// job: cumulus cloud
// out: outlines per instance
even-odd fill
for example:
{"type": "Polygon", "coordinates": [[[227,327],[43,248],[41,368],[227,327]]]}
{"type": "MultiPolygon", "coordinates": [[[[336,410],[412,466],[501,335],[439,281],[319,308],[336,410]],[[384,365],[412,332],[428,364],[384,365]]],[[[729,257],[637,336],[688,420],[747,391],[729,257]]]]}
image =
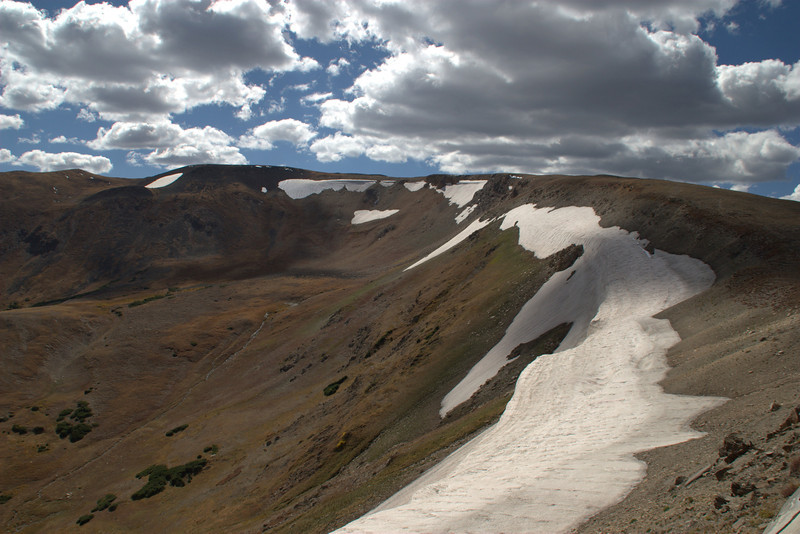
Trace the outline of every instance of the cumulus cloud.
{"type": "Polygon", "coordinates": [[[79,144],[82,142],[78,138],[72,137],[68,138],[64,135],[60,135],[53,138],[49,139],[49,143],[56,144],[79,144]]]}
{"type": "Polygon", "coordinates": [[[8,108],[30,111],[52,109],[64,103],[83,105],[105,118],[119,120],[181,112],[203,104],[227,104],[239,108],[242,116],[247,117],[250,106],[264,98],[265,90],[257,85],[245,83],[244,73],[257,69],[272,72],[295,70],[307,71],[321,66],[316,60],[299,56],[284,34],[285,20],[281,10],[258,0],[240,0],[221,2],[186,0],[142,0],[118,7],[105,3],[90,4],[81,2],[52,16],[26,3],[3,0],[0,4],[0,30],[5,46],[0,49],[0,82],[3,86],[0,104],[8,108]]]}
{"type": "Polygon", "coordinates": [[[45,152],[41,150],[33,150],[24,153],[13,162],[17,165],[27,165],[36,167],[41,171],[50,171],[77,168],[83,169],[96,174],[106,173],[112,169],[112,162],[106,157],[73,152],[51,153],[45,152]]]}
{"type": "Polygon", "coordinates": [[[287,141],[299,147],[306,146],[317,134],[315,130],[309,125],[295,119],[284,119],[280,120],[270,121],[251,129],[244,135],[239,138],[239,146],[243,148],[266,150],[270,150],[274,147],[274,143],[278,141],[287,141]]]}
{"type": "Polygon", "coordinates": [[[145,154],[136,153],[128,158],[134,161],[142,161],[159,166],[173,166],[206,163],[235,164],[244,164],[248,161],[233,144],[234,139],[223,131],[209,126],[184,129],[180,126],[168,121],[161,121],[153,123],[129,122],[116,122],[109,128],[100,128],[95,139],[86,144],[94,150],[152,150],[145,154]]]}
{"type": "Polygon", "coordinates": [[[344,68],[350,65],[350,62],[345,58],[339,58],[338,60],[332,61],[326,69],[326,72],[332,76],[338,76],[344,68]]]}
{"type": "Polygon", "coordinates": [[[787,200],[791,200],[800,202],[800,185],[798,185],[791,194],[781,197],[783,199],[787,200]]]}
{"type": "Polygon", "coordinates": [[[338,132],[333,135],[318,140],[311,144],[310,149],[316,156],[319,161],[324,162],[332,162],[339,161],[345,157],[357,157],[363,154],[365,150],[365,142],[360,138],[344,135],[338,132]]]}
{"type": "Polygon", "coordinates": [[[700,16],[710,13],[720,18],[736,4],[735,0],[678,0],[664,1],[614,0],[487,4],[478,0],[443,0],[438,2],[332,3],[321,9],[299,1],[292,6],[297,33],[322,39],[379,40],[391,52],[384,61],[358,76],[344,98],[330,98],[319,104],[321,126],[339,131],[310,145],[321,161],[334,161],[356,154],[383,161],[402,161],[408,157],[432,162],[448,172],[512,169],[531,172],[607,172],[708,182],[744,184],[781,178],[798,153],[775,126],[792,129],[800,125],[800,63],[789,66],[776,59],[741,65],[718,65],[716,51],[696,34],[700,16]]]}
{"type": "Polygon", "coordinates": [[[16,158],[13,155],[8,149],[0,149],[0,163],[9,163],[15,161],[16,158]]]}
{"type": "Polygon", "coordinates": [[[5,129],[19,129],[24,125],[24,120],[18,114],[11,116],[10,115],[0,114],[0,130],[5,129]]]}

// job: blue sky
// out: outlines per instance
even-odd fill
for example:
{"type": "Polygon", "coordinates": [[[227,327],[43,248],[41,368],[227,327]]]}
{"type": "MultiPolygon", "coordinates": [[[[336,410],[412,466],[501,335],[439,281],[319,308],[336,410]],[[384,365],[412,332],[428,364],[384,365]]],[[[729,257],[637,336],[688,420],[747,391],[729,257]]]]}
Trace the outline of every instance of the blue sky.
{"type": "Polygon", "coordinates": [[[190,163],[273,164],[322,170],[412,176],[434,173],[511,172],[581,174],[601,173],[687,181],[800,200],[800,10],[799,0],[573,0],[535,2],[471,0],[373,2],[369,0],[135,0],[127,2],[0,1],[0,170],[51,170],[77,167],[112,176],[145,177],[190,163]]]}

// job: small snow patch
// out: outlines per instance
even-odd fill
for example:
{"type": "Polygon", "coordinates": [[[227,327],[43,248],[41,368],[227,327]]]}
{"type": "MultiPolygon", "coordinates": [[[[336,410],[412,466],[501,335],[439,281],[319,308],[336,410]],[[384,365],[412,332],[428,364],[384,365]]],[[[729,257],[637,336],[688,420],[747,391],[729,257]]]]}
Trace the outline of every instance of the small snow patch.
{"type": "Polygon", "coordinates": [[[353,219],[351,220],[351,224],[355,225],[386,218],[398,213],[399,209],[394,209],[392,210],[355,210],[353,219]]]}
{"type": "Polygon", "coordinates": [[[161,188],[170,185],[181,177],[183,173],[178,173],[174,174],[168,175],[159,178],[144,187],[153,189],[154,188],[161,188]]]}
{"type": "Polygon", "coordinates": [[[412,182],[404,182],[404,186],[410,191],[412,192],[416,192],[420,190],[426,186],[426,182],[422,181],[416,181],[412,182]]]}
{"type": "Polygon", "coordinates": [[[261,192],[263,193],[267,193],[268,191],[266,187],[261,187],[261,192]]]}
{"type": "Polygon", "coordinates": [[[298,179],[287,179],[281,181],[277,186],[282,190],[292,199],[299,199],[328,190],[338,191],[342,189],[353,192],[364,192],[377,182],[374,180],[350,180],[344,179],[322,180],[298,179]]]}

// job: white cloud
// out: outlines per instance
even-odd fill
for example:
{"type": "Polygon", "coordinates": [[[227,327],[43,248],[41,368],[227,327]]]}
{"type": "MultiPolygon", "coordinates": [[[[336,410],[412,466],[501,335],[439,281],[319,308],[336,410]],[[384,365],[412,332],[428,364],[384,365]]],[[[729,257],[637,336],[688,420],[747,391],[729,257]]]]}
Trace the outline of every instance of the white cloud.
{"type": "Polygon", "coordinates": [[[354,137],[343,135],[339,132],[318,140],[311,144],[310,149],[316,156],[319,161],[324,162],[332,162],[339,161],[345,157],[357,157],[363,154],[365,149],[365,144],[363,140],[354,137]]]}
{"type": "Polygon", "coordinates": [[[17,114],[12,116],[3,114],[0,114],[0,130],[5,129],[20,129],[24,124],[24,120],[17,114]]]}
{"type": "Polygon", "coordinates": [[[171,167],[205,163],[218,164],[247,164],[247,160],[236,147],[218,144],[206,144],[202,145],[188,144],[181,144],[176,146],[163,149],[158,149],[142,157],[143,160],[150,164],[165,167],[171,167]]]}
{"type": "Polygon", "coordinates": [[[0,149],[0,163],[10,163],[15,161],[16,159],[10,151],[11,150],[5,149],[0,149]]]}
{"type": "Polygon", "coordinates": [[[39,150],[34,150],[23,153],[15,162],[16,165],[27,165],[36,167],[41,171],[48,171],[78,168],[86,170],[90,172],[99,174],[108,172],[112,167],[111,161],[107,157],[72,152],[50,153],[39,150]]]}
{"type": "Polygon", "coordinates": [[[18,142],[20,143],[29,144],[39,144],[41,141],[39,134],[34,132],[29,136],[31,137],[22,137],[18,138],[18,142]]]}
{"type": "Polygon", "coordinates": [[[332,76],[338,76],[344,68],[345,68],[351,64],[346,58],[341,58],[330,62],[329,66],[325,69],[327,73],[332,76]]]}
{"type": "Polygon", "coordinates": [[[95,139],[86,144],[94,150],[112,150],[116,149],[133,150],[154,149],[145,155],[136,153],[128,156],[129,161],[136,162],[142,161],[160,166],[172,166],[204,163],[247,164],[246,159],[233,144],[234,139],[224,132],[210,126],[185,129],[167,120],[153,123],[123,122],[114,123],[110,128],[100,128],[95,139]]]}
{"type": "Polygon", "coordinates": [[[91,123],[96,121],[98,117],[95,113],[90,110],[86,108],[82,108],[79,112],[76,118],[82,121],[91,123]]]}
{"type": "Polygon", "coordinates": [[[328,99],[332,97],[334,93],[328,92],[322,93],[318,92],[303,96],[301,99],[301,103],[307,106],[311,106],[328,99]]]}
{"type": "Polygon", "coordinates": [[[791,194],[781,197],[783,199],[787,200],[791,200],[800,202],[800,185],[798,185],[791,194]]]}
{"type": "Polygon", "coordinates": [[[86,106],[104,118],[114,120],[133,120],[179,112],[204,104],[227,104],[239,109],[238,116],[248,119],[251,106],[264,98],[265,91],[261,86],[245,82],[244,73],[257,69],[272,72],[298,70],[306,72],[321,67],[315,59],[299,56],[284,34],[285,16],[280,6],[256,0],[238,0],[214,2],[187,0],[141,0],[122,6],[80,3],[51,15],[26,3],[0,1],[0,31],[4,46],[0,47],[0,84],[3,88],[0,104],[8,108],[29,111],[53,109],[64,103],[86,106]]]}
{"type": "Polygon", "coordinates": [[[267,122],[250,130],[244,135],[239,138],[239,146],[243,148],[266,150],[270,150],[274,147],[274,143],[278,141],[287,141],[299,147],[306,146],[317,134],[311,126],[295,119],[284,119],[267,122]]]}
{"type": "Polygon", "coordinates": [[[50,139],[48,143],[57,144],[79,144],[82,142],[78,138],[72,137],[68,138],[62,134],[58,136],[50,139]]]}
{"type": "Polygon", "coordinates": [[[438,2],[331,3],[324,8],[300,1],[292,7],[298,34],[323,40],[341,37],[382,42],[390,54],[383,62],[359,75],[345,98],[330,98],[320,103],[320,126],[339,131],[312,143],[311,149],[321,161],[335,161],[354,153],[382,161],[403,161],[405,157],[431,161],[447,172],[506,170],[537,172],[604,172],[745,185],[783,177],[789,164],[798,159],[798,152],[775,126],[792,129],[800,125],[800,64],[791,66],[776,60],[733,66],[718,66],[715,49],[694,34],[704,13],[722,17],[736,4],[735,0],[693,0],[649,1],[619,0],[489,4],[476,0],[442,0],[438,2]]]}

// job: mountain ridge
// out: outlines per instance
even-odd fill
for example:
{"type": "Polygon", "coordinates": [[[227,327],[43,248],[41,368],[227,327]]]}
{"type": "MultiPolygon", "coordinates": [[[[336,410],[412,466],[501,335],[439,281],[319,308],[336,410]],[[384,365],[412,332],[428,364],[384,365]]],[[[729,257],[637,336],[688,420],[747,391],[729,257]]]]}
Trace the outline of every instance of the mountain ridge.
{"type": "MultiPolygon", "coordinates": [[[[499,377],[491,395],[442,424],[433,412],[441,397],[502,334],[519,309],[553,273],[565,269],[569,258],[536,259],[520,248],[513,233],[488,226],[417,272],[402,273],[401,268],[424,256],[476,218],[492,218],[527,202],[544,207],[590,206],[602,224],[637,232],[655,248],[704,260],[718,275],[712,289],[663,313],[684,339],[667,354],[673,368],[663,382],[668,391],[729,397],[733,400],[698,419],[714,430],[705,438],[646,453],[652,473],[622,503],[598,515],[585,529],[618,528],[647,502],[654,510],[652,521],[688,522],[686,511],[671,519],[661,502],[677,494],[652,489],[713,452],[728,430],[766,436],[795,403],[796,369],[791,359],[798,308],[797,203],[677,183],[609,177],[554,177],[506,174],[398,179],[368,175],[333,175],[276,167],[191,166],[141,180],[143,186],[164,175],[183,174],[172,184],[158,190],[74,171],[38,175],[6,173],[2,178],[2,307],[21,307],[3,312],[3,346],[12,347],[3,387],[17,421],[23,405],[44,404],[52,411],[83,391],[105,421],[73,449],[87,457],[123,450],[141,461],[188,461],[216,435],[232,436],[187,489],[165,490],[158,508],[172,528],[256,530],[328,530],[368,510],[435,459],[498,416],[510,391],[507,377],[499,377]],[[332,190],[292,200],[279,188],[281,178],[388,180],[360,192],[332,190]],[[487,181],[473,199],[475,211],[459,225],[454,217],[463,211],[440,194],[444,187],[475,178],[487,181]],[[281,398],[277,392],[292,392],[291,410],[282,408],[248,431],[245,414],[281,398]],[[396,209],[400,211],[386,219],[350,225],[355,209],[396,209]],[[192,421],[176,443],[156,436],[186,420],[192,421]],[[132,453],[131,432],[147,443],[151,453],[132,453]],[[211,386],[209,380],[240,400],[229,406],[211,386]],[[128,374],[128,381],[98,369],[99,363],[128,374]],[[326,397],[321,390],[345,376],[337,393],[326,397]],[[176,518],[191,505],[196,507],[192,524],[176,518]],[[235,478],[249,488],[247,497],[229,487],[235,478]],[[413,193],[403,185],[416,180],[430,185],[413,193]],[[344,414],[355,414],[346,429],[336,424],[344,414]],[[363,475],[368,469],[383,474],[370,484],[363,475]],[[200,483],[203,496],[181,497],[200,483]],[[209,500],[227,504],[224,510],[212,507],[209,500]],[[271,384],[267,394],[256,376],[271,384]],[[784,408],[767,411],[774,400],[784,408]],[[776,368],[786,375],[774,381],[776,368]]],[[[42,472],[30,478],[8,477],[23,489],[1,488],[28,504],[9,517],[6,503],[0,511],[6,525],[30,529],[74,523],[68,503],[35,487],[50,476],[42,472]]],[[[81,503],[103,495],[63,452],[39,453],[56,475],[46,488],[84,486],[81,503]]],[[[142,528],[155,526],[142,510],[123,503],[116,515],[97,517],[82,529],[142,528]]],[[[8,435],[10,454],[34,446],[31,437],[8,435]]],[[[123,497],[134,482],[115,473],[111,478],[123,497]]],[[[760,490],[773,504],[782,481],[760,490]]],[[[42,410],[26,413],[32,424],[42,410]]],[[[759,507],[740,512],[758,516],[759,507]]]]}

